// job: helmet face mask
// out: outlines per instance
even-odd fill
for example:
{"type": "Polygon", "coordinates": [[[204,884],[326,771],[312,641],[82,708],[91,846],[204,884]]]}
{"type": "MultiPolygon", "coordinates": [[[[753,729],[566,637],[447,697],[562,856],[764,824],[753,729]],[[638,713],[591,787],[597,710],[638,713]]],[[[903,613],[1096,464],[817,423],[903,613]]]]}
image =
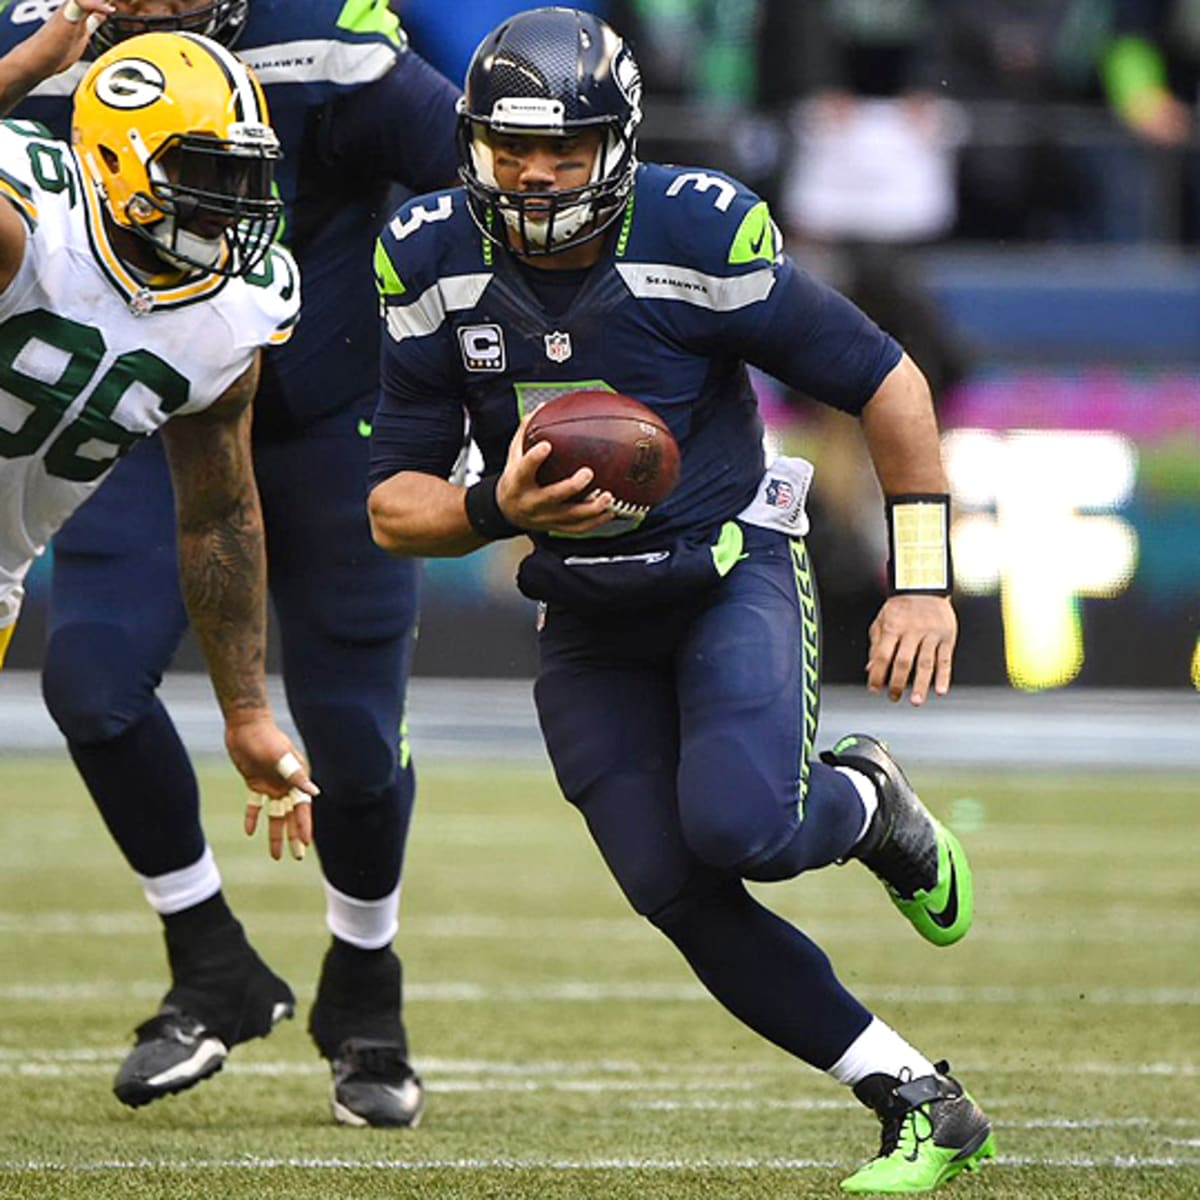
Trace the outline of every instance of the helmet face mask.
{"type": "Polygon", "coordinates": [[[178,6],[180,11],[171,14],[137,15],[136,11],[140,6],[137,0],[128,1],[122,6],[135,11],[120,11],[109,16],[93,35],[91,44],[99,51],[104,51],[134,36],[154,32],[194,32],[212,38],[227,47],[232,47],[240,35],[248,18],[249,0],[183,0],[178,6]]]}
{"type": "Polygon", "coordinates": [[[640,120],[641,75],[630,51],[610,27],[592,14],[555,7],[522,13],[501,24],[478,46],[468,71],[463,98],[459,102],[458,144],[460,171],[472,217],[487,238],[503,245],[506,226],[523,255],[553,254],[598,237],[619,217],[632,187],[636,165],[636,128],[640,120]],[[497,184],[493,144],[508,135],[570,140],[589,131],[600,133],[590,179],[582,186],[533,192],[504,190],[497,184]]]}
{"type": "Polygon", "coordinates": [[[278,139],[268,123],[262,90],[248,69],[214,41],[191,34],[160,33],[139,36],[105,53],[91,68],[76,91],[73,141],[112,225],[145,241],[169,267],[241,276],[258,266],[276,237],[283,212],[282,202],[273,195],[273,165],[281,155],[278,139]]]}

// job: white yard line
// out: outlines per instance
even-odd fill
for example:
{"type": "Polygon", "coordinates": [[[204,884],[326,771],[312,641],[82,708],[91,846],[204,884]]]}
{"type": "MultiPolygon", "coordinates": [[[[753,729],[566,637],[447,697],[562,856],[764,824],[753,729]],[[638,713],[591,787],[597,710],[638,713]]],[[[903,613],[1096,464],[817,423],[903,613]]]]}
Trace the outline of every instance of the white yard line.
{"type": "MultiPolygon", "coordinates": [[[[1075,985],[1021,987],[998,985],[973,986],[864,984],[854,989],[861,999],[870,1002],[965,1005],[976,1004],[1028,1005],[1063,1004],[1095,1006],[1200,1007],[1200,987],[1123,987],[1075,985]]],[[[405,987],[405,1000],[418,1002],[459,1003],[533,1002],[554,1003],[599,1002],[714,1002],[700,985],[691,983],[602,983],[585,979],[554,983],[519,985],[490,985],[464,981],[417,982],[405,987]]],[[[162,981],[150,979],[83,983],[8,983],[0,985],[0,1002],[65,1003],[161,995],[162,981]]]]}
{"type": "MultiPolygon", "coordinates": [[[[256,1171],[282,1169],[319,1171],[352,1169],[395,1172],[527,1170],[605,1172],[638,1171],[674,1172],[691,1171],[759,1170],[787,1171],[846,1168],[851,1163],[838,1160],[755,1158],[721,1159],[708,1158],[580,1159],[542,1158],[491,1158],[411,1160],[332,1158],[262,1158],[241,1155],[235,1158],[101,1160],[70,1162],[40,1159],[0,1160],[0,1172],[43,1172],[47,1173],[236,1170],[256,1171]]],[[[1032,1167],[1091,1170],[1200,1167],[1200,1157],[1121,1155],[1106,1157],[1084,1156],[1050,1157],[1001,1155],[991,1165],[999,1167],[1032,1167]]]]}

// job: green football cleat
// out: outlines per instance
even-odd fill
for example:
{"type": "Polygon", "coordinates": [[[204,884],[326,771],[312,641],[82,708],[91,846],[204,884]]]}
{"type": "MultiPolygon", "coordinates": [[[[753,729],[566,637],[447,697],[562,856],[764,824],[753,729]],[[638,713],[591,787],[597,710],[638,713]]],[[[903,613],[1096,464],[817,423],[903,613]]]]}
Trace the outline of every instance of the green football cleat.
{"type": "Polygon", "coordinates": [[[971,871],[964,850],[956,837],[931,815],[885,746],[870,735],[854,734],[843,738],[820,758],[829,765],[849,767],[867,776],[875,785],[879,804],[866,833],[848,856],[859,859],[882,880],[894,904],[926,940],[942,947],[958,941],[967,933],[973,921],[973,888],[971,871]]]}
{"type": "Polygon", "coordinates": [[[991,1123],[958,1081],[948,1074],[949,1064],[938,1062],[933,1075],[902,1081],[886,1075],[872,1075],[856,1084],[853,1089],[859,1100],[875,1111],[883,1127],[879,1154],[839,1184],[843,1191],[858,1194],[891,1194],[918,1193],[932,1190],[964,1171],[977,1171],[985,1160],[996,1155],[991,1123]]]}

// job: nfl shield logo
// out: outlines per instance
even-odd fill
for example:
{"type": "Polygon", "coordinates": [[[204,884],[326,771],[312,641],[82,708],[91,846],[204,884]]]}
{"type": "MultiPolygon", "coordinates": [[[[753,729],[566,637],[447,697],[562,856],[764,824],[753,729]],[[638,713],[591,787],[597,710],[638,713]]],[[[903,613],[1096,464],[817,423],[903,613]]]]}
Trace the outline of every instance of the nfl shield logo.
{"type": "Polygon", "coordinates": [[[768,482],[765,495],[766,503],[773,507],[784,509],[790,507],[794,499],[794,492],[790,482],[773,476],[768,482]]]}
{"type": "Polygon", "coordinates": [[[562,364],[572,357],[572,345],[569,333],[556,331],[544,336],[544,340],[546,356],[553,362],[562,364]]]}

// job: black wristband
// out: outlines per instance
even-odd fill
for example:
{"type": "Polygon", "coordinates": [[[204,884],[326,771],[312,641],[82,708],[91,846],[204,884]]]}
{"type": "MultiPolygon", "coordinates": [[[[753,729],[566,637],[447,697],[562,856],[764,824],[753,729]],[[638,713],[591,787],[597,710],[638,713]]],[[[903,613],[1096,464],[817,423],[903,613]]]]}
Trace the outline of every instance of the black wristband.
{"type": "Polygon", "coordinates": [[[497,497],[499,473],[482,477],[478,482],[465,490],[465,508],[468,521],[476,533],[489,540],[500,540],[520,535],[525,531],[510,522],[501,511],[497,497]]]}

